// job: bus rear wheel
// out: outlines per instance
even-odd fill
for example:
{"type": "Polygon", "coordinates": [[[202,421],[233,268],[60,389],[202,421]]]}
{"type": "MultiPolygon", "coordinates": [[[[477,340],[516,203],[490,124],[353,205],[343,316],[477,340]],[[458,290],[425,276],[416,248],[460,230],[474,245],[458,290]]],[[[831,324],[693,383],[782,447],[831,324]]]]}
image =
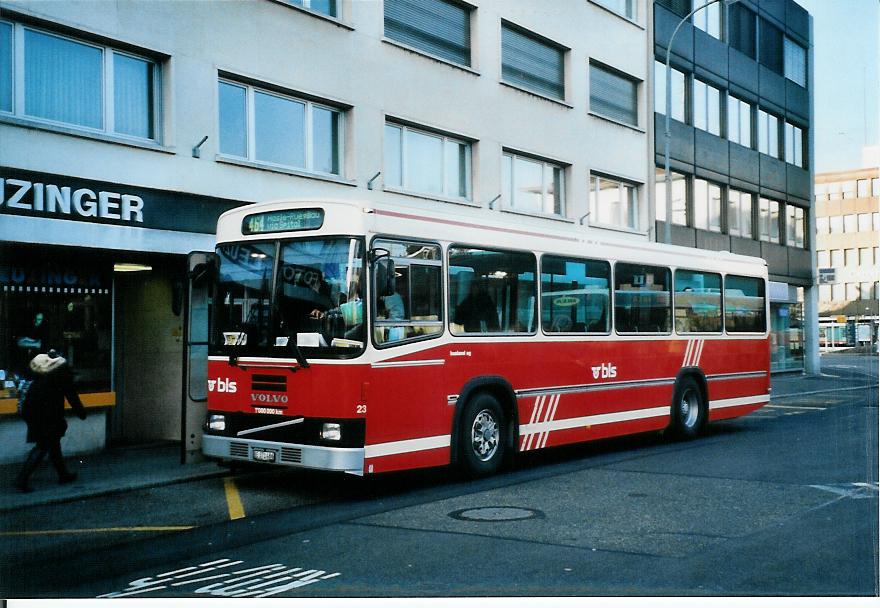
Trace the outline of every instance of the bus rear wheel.
{"type": "Polygon", "coordinates": [[[707,423],[708,413],[706,402],[702,389],[693,377],[688,376],[681,379],[677,384],[673,397],[671,430],[674,437],[683,440],[693,439],[700,435],[707,423]]]}
{"type": "Polygon", "coordinates": [[[505,426],[504,415],[500,405],[495,397],[487,393],[478,393],[468,401],[462,413],[458,435],[459,461],[466,473],[475,477],[488,476],[498,471],[503,461],[506,449],[504,430],[505,426]]]}

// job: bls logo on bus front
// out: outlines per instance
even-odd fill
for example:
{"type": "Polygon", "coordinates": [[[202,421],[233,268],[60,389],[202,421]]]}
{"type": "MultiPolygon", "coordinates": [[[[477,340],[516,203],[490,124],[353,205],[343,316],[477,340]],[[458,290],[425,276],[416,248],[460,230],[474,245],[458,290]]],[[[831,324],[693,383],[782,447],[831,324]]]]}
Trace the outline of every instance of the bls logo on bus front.
{"type": "Polygon", "coordinates": [[[220,378],[208,380],[208,388],[209,392],[232,393],[237,392],[237,382],[226,378],[222,379],[220,378]]]}
{"type": "Polygon", "coordinates": [[[617,375],[616,365],[609,363],[604,363],[599,366],[592,366],[591,368],[594,379],[604,378],[602,379],[611,378],[615,378],[617,375]]]}

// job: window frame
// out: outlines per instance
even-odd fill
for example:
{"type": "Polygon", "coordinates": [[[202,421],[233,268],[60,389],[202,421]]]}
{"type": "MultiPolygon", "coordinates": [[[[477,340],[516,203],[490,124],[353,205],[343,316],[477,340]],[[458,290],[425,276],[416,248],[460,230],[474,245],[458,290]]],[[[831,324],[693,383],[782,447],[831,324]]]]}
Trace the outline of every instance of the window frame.
{"type": "Polygon", "coordinates": [[[726,102],[726,134],[728,141],[740,145],[749,149],[754,149],[755,145],[755,127],[757,122],[754,113],[754,105],[747,101],[741,99],[732,95],[728,91],[726,102]],[[736,127],[735,132],[732,126],[732,119],[735,114],[736,118],[736,127]],[[743,139],[744,134],[748,136],[748,142],[744,143],[743,139]],[[744,123],[748,121],[747,125],[744,123]]]}
{"type": "Polygon", "coordinates": [[[0,23],[10,26],[10,65],[11,107],[10,111],[0,110],[0,117],[7,117],[25,121],[50,129],[68,129],[87,134],[101,136],[138,144],[162,145],[164,137],[163,112],[163,59],[157,54],[153,55],[146,51],[133,51],[118,45],[93,41],[86,34],[82,37],[11,19],[0,19],[0,23]],[[47,118],[27,112],[25,83],[27,76],[25,72],[26,32],[57,39],[101,51],[101,81],[98,85],[101,103],[101,128],[47,118]],[[116,131],[115,85],[115,56],[126,57],[147,63],[150,67],[149,100],[150,107],[144,110],[150,121],[151,136],[147,137],[116,131]]]}
{"type": "Polygon", "coordinates": [[[725,205],[724,189],[722,185],[713,181],[694,176],[694,181],[692,201],[692,228],[711,232],[722,233],[723,227],[723,220],[725,205]],[[717,228],[713,227],[711,221],[711,192],[712,188],[717,188],[719,193],[718,202],[718,223],[717,228]],[[698,224],[698,206],[702,207],[705,202],[705,210],[706,224],[702,225],[698,224]],[[706,197],[704,202],[700,200],[702,188],[700,182],[706,184],[705,189],[706,197]]]}
{"type": "Polygon", "coordinates": [[[558,218],[567,218],[565,166],[561,163],[530,155],[517,152],[511,149],[502,148],[502,209],[510,212],[558,218]],[[527,209],[519,208],[514,204],[515,195],[517,191],[515,187],[516,179],[516,161],[521,160],[541,165],[542,179],[542,190],[541,194],[542,208],[547,199],[549,185],[554,182],[554,170],[559,170],[560,182],[559,192],[554,192],[556,199],[559,205],[559,212],[535,211],[527,209]],[[505,158],[510,158],[510,184],[503,184],[505,158]],[[510,196],[505,202],[505,194],[509,190],[510,196]]]}
{"type": "Polygon", "coordinates": [[[728,187],[727,190],[727,208],[726,231],[728,235],[753,240],[756,232],[756,224],[754,211],[756,194],[749,192],[728,187]],[[738,220],[738,226],[735,233],[731,230],[730,221],[731,196],[736,197],[736,212],[738,220]],[[745,217],[749,219],[749,231],[743,230],[742,221],[745,217]],[[748,197],[749,206],[748,213],[744,213],[743,202],[748,197]]]}
{"type": "Polygon", "coordinates": [[[401,39],[388,34],[387,19],[387,10],[388,0],[383,3],[383,24],[382,35],[387,40],[430,57],[435,58],[453,65],[463,67],[467,69],[473,69],[474,54],[473,41],[473,14],[476,8],[468,3],[451,0],[418,0],[422,2],[430,2],[436,5],[448,5],[461,10],[464,14],[466,28],[465,37],[467,41],[465,62],[451,53],[447,55],[439,53],[434,50],[415,44],[411,41],[401,39]]]}
{"type": "MultiPolygon", "coordinates": [[[[594,60],[588,61],[589,101],[589,111],[592,113],[607,119],[627,125],[638,128],[640,119],[640,106],[639,101],[641,85],[642,81],[620,70],[594,60]],[[595,93],[593,83],[593,78],[594,70],[601,73],[625,82],[631,86],[632,98],[625,101],[632,103],[632,121],[596,109],[594,99],[595,93]]],[[[597,97],[597,101],[608,102],[605,100],[599,100],[597,97]]]]}
{"type": "Polygon", "coordinates": [[[316,101],[306,96],[287,91],[283,92],[273,88],[252,83],[245,80],[238,80],[231,76],[220,73],[217,77],[217,118],[218,158],[234,161],[242,161],[262,166],[284,170],[301,172],[317,176],[339,179],[345,175],[344,159],[345,155],[345,129],[346,109],[323,101],[316,101]],[[291,102],[304,104],[303,133],[303,140],[302,144],[305,166],[301,167],[260,159],[256,155],[256,137],[257,121],[255,100],[257,92],[291,102]],[[246,156],[241,156],[222,151],[220,147],[221,123],[219,96],[221,84],[245,89],[246,156]],[[315,170],[314,123],[314,108],[334,112],[338,117],[336,141],[338,173],[331,173],[315,170]]]}
{"type": "Polygon", "coordinates": [[[692,17],[693,26],[718,40],[725,41],[725,28],[724,7],[722,3],[718,3],[705,5],[705,0],[692,0],[691,5],[691,10],[699,9],[702,5],[703,10],[698,10],[692,17]],[[716,27],[717,27],[717,33],[713,33],[716,27]]]}
{"type": "Polygon", "coordinates": [[[784,160],[788,163],[803,168],[804,166],[804,132],[802,128],[787,121],[784,121],[784,142],[785,156],[784,160]]]}
{"type": "Polygon", "coordinates": [[[722,90],[713,85],[698,78],[694,77],[692,83],[693,127],[720,137],[722,132],[722,90]],[[712,103],[712,92],[717,93],[717,103],[712,103]],[[713,130],[713,116],[716,126],[713,130]],[[701,100],[704,104],[698,104],[701,100]]]}
{"type": "Polygon", "coordinates": [[[784,122],[780,117],[759,107],[758,106],[757,113],[758,151],[762,153],[777,159],[782,159],[779,133],[780,129],[780,123],[784,122]]]}
{"type": "Polygon", "coordinates": [[[802,46],[785,35],[783,43],[783,63],[784,77],[789,80],[802,87],[806,88],[808,75],[807,64],[807,50],[802,46]],[[796,47],[799,52],[796,65],[791,63],[796,59],[794,55],[796,47]]]}
{"type": "Polygon", "coordinates": [[[777,244],[781,244],[782,232],[780,219],[782,216],[781,208],[782,204],[779,200],[759,196],[758,215],[758,236],[760,241],[777,244]],[[775,239],[773,233],[774,221],[774,206],[775,208],[775,218],[776,232],[775,239]],[[764,203],[766,202],[766,216],[764,215],[765,208],[764,203]],[[762,220],[766,217],[766,223],[762,220]]]}
{"type": "MultiPolygon", "coordinates": [[[[689,95],[688,90],[688,75],[670,64],[670,83],[673,88],[673,93],[681,93],[680,103],[673,94],[670,99],[671,120],[675,120],[684,124],[688,124],[689,95]]],[[[654,64],[654,111],[665,117],[666,111],[666,63],[655,59],[654,64]]]]}
{"type": "MultiPolygon", "coordinates": [[[[500,22],[499,42],[500,46],[499,53],[501,82],[551,100],[565,103],[568,97],[567,68],[567,59],[570,49],[544,36],[503,19],[500,22]],[[530,84],[525,78],[511,77],[510,70],[514,69],[505,59],[504,47],[505,31],[528,39],[535,43],[559,53],[560,72],[558,85],[559,91],[543,89],[530,84]],[[507,68],[508,73],[504,75],[507,68]]],[[[528,75],[535,77],[534,73],[528,75]]]]}
{"type": "Polygon", "coordinates": [[[638,232],[642,230],[641,211],[639,196],[640,184],[611,175],[598,172],[591,172],[589,176],[589,210],[589,225],[595,227],[638,232]],[[593,220],[594,217],[598,218],[597,208],[599,195],[599,184],[600,180],[616,182],[618,187],[618,196],[623,195],[629,187],[630,196],[629,205],[636,225],[632,226],[621,224],[610,224],[593,220]]]}

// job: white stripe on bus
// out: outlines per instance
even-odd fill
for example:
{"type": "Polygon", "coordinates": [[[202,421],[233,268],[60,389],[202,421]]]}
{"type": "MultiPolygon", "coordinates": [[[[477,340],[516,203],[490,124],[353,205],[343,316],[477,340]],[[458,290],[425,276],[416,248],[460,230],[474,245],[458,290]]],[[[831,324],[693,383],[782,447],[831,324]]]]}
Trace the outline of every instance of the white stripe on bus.
{"type": "Polygon", "coordinates": [[[397,361],[375,362],[371,364],[371,368],[393,368],[406,367],[429,366],[445,365],[445,360],[441,359],[435,360],[425,360],[403,361],[397,361]]]}
{"type": "Polygon", "coordinates": [[[451,435],[441,435],[437,436],[397,441],[364,446],[364,458],[372,458],[428,450],[447,447],[451,446],[451,435]]]}
{"type": "Polygon", "coordinates": [[[763,395],[758,395],[725,399],[715,400],[711,400],[709,406],[710,409],[717,409],[762,403],[770,401],[770,394],[765,394],[763,395]]]}
{"type": "Polygon", "coordinates": [[[606,424],[666,416],[670,416],[670,409],[669,405],[644,409],[610,413],[583,417],[556,420],[520,426],[520,434],[533,433],[539,433],[583,427],[588,427],[606,424]]]}

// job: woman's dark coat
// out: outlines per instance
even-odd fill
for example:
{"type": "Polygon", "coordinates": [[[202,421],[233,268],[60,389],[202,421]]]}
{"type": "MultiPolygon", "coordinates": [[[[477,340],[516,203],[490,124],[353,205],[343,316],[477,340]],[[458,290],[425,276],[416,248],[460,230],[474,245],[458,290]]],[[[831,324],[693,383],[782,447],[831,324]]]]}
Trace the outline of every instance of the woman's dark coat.
{"type": "Polygon", "coordinates": [[[64,412],[65,396],[81,420],[86,416],[84,407],[74,387],[73,374],[65,359],[61,357],[50,358],[46,353],[35,356],[29,365],[33,380],[29,387],[22,406],[22,415],[27,425],[27,442],[32,443],[52,442],[59,439],[65,434],[67,427],[64,412]]]}

